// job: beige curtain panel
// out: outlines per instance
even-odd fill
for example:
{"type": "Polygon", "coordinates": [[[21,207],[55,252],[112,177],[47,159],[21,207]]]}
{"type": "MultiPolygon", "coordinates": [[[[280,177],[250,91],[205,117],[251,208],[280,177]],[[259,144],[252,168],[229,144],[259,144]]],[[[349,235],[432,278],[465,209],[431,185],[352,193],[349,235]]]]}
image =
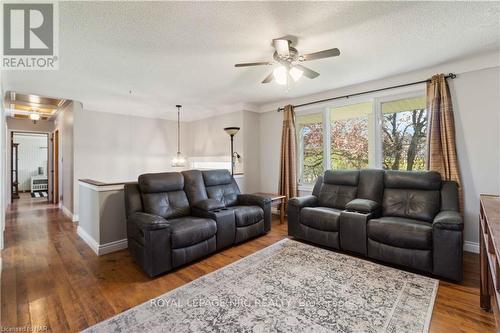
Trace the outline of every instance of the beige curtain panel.
{"type": "Polygon", "coordinates": [[[297,159],[295,123],[295,115],[292,104],[284,107],[283,116],[283,120],[282,137],[280,159],[280,169],[279,192],[280,195],[285,195],[287,200],[297,196],[297,159]]]}
{"type": "Polygon", "coordinates": [[[455,132],[455,126],[453,109],[449,87],[444,74],[439,74],[433,76],[427,84],[427,106],[429,113],[428,148],[428,169],[440,172],[444,180],[452,180],[459,184],[460,207],[463,213],[463,195],[462,193],[459,168],[456,149],[455,132]]]}

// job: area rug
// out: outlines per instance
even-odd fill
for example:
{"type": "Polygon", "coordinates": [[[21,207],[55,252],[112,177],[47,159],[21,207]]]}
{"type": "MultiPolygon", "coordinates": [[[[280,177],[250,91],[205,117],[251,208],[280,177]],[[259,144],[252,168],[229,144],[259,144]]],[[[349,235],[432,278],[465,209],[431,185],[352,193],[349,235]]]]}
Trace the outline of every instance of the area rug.
{"type": "Polygon", "coordinates": [[[234,263],[200,278],[87,329],[86,332],[302,332],[424,332],[428,331],[438,284],[437,280],[373,263],[368,261],[322,249],[289,239],[285,239],[234,263]]]}
{"type": "Polygon", "coordinates": [[[41,198],[48,197],[48,193],[45,191],[34,191],[36,192],[31,192],[31,197],[34,198],[41,198]]]}

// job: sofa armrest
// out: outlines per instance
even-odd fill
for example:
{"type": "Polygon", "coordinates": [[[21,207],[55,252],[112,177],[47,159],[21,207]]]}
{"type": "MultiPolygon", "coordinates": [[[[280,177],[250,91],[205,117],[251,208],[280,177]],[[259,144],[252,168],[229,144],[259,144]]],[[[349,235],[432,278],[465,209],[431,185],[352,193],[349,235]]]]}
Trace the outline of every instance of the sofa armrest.
{"type": "Polygon", "coordinates": [[[239,194],[237,200],[240,205],[252,205],[259,206],[263,208],[266,205],[271,203],[271,198],[269,197],[260,196],[256,195],[248,194],[239,194]]]}
{"type": "Polygon", "coordinates": [[[354,199],[346,204],[346,210],[356,212],[365,213],[372,213],[376,211],[380,208],[380,204],[377,202],[372,200],[366,199],[354,199]]]}
{"type": "Polygon", "coordinates": [[[194,207],[203,211],[210,211],[218,209],[223,208],[225,207],[224,203],[220,202],[219,200],[213,199],[206,199],[197,202],[193,204],[193,208],[194,207]]]}
{"type": "Polygon", "coordinates": [[[137,212],[130,215],[127,221],[142,230],[153,230],[164,229],[169,228],[170,222],[160,216],[145,213],[141,212],[137,212]]]}
{"type": "Polygon", "coordinates": [[[239,194],[237,200],[239,205],[250,206],[258,206],[263,209],[264,215],[264,230],[266,234],[271,228],[272,215],[271,214],[271,204],[272,206],[271,198],[267,197],[249,194],[239,194]]]}
{"type": "Polygon", "coordinates": [[[127,220],[127,233],[128,247],[131,254],[135,260],[150,277],[164,273],[172,269],[171,237],[170,222],[160,216],[139,212],[130,214],[127,220]]]}
{"type": "Polygon", "coordinates": [[[450,210],[440,211],[435,217],[433,221],[433,227],[435,228],[447,230],[453,230],[462,231],[464,226],[463,225],[463,220],[459,212],[450,210]]]}
{"type": "Polygon", "coordinates": [[[309,196],[305,196],[292,198],[288,201],[288,205],[296,207],[300,209],[300,208],[309,207],[314,207],[318,205],[318,199],[316,196],[312,195],[307,195],[309,196]]]}

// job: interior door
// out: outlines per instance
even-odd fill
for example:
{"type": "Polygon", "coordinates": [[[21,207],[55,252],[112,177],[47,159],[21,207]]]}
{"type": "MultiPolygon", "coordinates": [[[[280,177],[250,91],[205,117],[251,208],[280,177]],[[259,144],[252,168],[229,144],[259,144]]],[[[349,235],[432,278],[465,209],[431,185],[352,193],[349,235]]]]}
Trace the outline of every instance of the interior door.
{"type": "Polygon", "coordinates": [[[14,199],[19,199],[18,180],[18,150],[19,146],[18,144],[13,142],[13,132],[11,135],[11,202],[12,204],[14,199]]]}
{"type": "Polygon", "coordinates": [[[52,193],[53,203],[58,205],[59,201],[59,162],[58,164],[59,158],[59,130],[55,130],[53,134],[53,141],[52,139],[53,145],[53,159],[52,163],[53,169],[52,171],[53,175],[53,186],[52,193]]]}

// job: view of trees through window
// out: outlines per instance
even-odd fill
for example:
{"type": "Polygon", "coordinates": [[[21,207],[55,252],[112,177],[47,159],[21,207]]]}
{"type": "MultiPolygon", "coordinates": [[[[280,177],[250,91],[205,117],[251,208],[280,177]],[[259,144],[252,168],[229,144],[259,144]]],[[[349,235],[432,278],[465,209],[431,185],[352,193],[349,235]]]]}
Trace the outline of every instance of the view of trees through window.
{"type": "Polygon", "coordinates": [[[299,143],[301,146],[299,157],[302,163],[301,168],[300,183],[313,183],[319,175],[322,175],[324,170],[323,161],[323,133],[322,114],[314,114],[298,117],[299,143]]]}
{"type": "Polygon", "coordinates": [[[352,118],[354,119],[341,120],[332,122],[331,131],[331,149],[332,169],[358,169],[368,167],[368,122],[367,118],[352,118]]]}
{"type": "Polygon", "coordinates": [[[372,112],[372,103],[361,103],[330,109],[330,118],[331,124],[330,128],[331,138],[331,169],[358,169],[368,167],[369,159],[369,138],[368,134],[369,126],[369,116],[372,112]]]}
{"type": "Polygon", "coordinates": [[[425,170],[426,152],[427,120],[427,111],[424,105],[420,105],[420,108],[412,109],[406,108],[402,105],[396,105],[402,101],[395,102],[389,102],[387,108],[383,103],[382,108],[383,119],[382,128],[383,150],[383,157],[382,161],[384,169],[399,170],[425,170]],[[390,112],[395,109],[399,109],[397,112],[390,112]]]}
{"type": "Polygon", "coordinates": [[[313,184],[318,176],[323,174],[325,167],[331,169],[358,169],[372,166],[380,168],[396,170],[424,170],[426,159],[427,113],[425,96],[421,96],[395,100],[379,103],[380,125],[375,125],[375,108],[372,102],[353,104],[328,109],[329,123],[323,123],[323,112],[312,113],[297,116],[297,132],[299,151],[299,181],[303,184],[313,184]],[[324,150],[324,133],[330,134],[329,155],[324,150]],[[325,162],[326,157],[330,158],[325,162]]]}

